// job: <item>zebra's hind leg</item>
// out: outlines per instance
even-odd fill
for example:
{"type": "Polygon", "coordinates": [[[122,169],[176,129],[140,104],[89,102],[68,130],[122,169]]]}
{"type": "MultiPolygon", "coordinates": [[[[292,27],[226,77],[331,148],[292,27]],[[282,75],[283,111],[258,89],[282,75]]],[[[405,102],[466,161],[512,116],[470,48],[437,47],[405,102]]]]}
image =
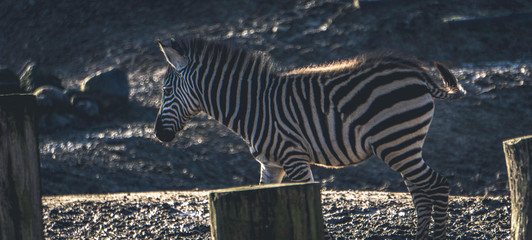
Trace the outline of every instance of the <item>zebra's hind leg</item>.
{"type": "Polygon", "coordinates": [[[434,229],[433,239],[445,239],[448,222],[448,202],[449,186],[445,178],[438,174],[436,183],[430,189],[428,193],[423,190],[406,179],[405,183],[412,197],[418,218],[417,235],[416,239],[424,239],[423,237],[429,235],[428,231],[431,220],[431,216],[434,223],[434,229]]]}
{"type": "Polygon", "coordinates": [[[421,156],[421,149],[415,149],[398,154],[393,154],[394,157],[385,159],[385,162],[393,169],[401,173],[412,196],[417,215],[417,225],[416,240],[429,239],[429,231],[432,220],[434,221],[434,229],[433,239],[445,239],[446,235],[448,220],[448,209],[449,184],[445,178],[433,170],[426,164],[421,156]]]}
{"type": "Polygon", "coordinates": [[[427,194],[421,189],[407,180],[404,180],[405,183],[412,197],[412,201],[413,201],[417,216],[416,239],[426,239],[429,235],[429,229],[431,220],[432,208],[432,202],[427,194]]]}
{"type": "Polygon", "coordinates": [[[448,182],[446,178],[436,173],[436,180],[430,189],[429,194],[433,202],[433,212],[432,217],[434,221],[434,228],[433,239],[446,239],[447,229],[449,216],[448,213],[448,203],[449,199],[450,187],[448,182]]]}

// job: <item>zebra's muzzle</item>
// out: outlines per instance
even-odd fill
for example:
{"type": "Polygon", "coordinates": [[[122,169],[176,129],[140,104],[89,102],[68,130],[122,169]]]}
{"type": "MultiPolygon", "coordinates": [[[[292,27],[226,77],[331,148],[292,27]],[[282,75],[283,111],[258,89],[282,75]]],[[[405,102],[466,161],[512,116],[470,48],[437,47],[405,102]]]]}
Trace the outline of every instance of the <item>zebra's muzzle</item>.
{"type": "Polygon", "coordinates": [[[163,142],[169,142],[173,140],[175,136],[175,132],[169,129],[164,128],[162,125],[162,121],[160,116],[157,116],[157,118],[155,124],[154,131],[157,138],[158,139],[163,142]]]}

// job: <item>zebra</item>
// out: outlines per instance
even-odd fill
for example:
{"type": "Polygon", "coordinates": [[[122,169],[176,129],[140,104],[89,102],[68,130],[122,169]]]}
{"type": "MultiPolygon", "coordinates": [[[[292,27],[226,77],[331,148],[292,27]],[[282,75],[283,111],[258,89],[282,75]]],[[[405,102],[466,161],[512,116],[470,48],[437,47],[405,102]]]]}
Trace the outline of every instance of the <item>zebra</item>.
{"type": "Polygon", "coordinates": [[[380,158],[390,167],[400,173],[412,197],[417,216],[416,239],[428,239],[430,235],[430,225],[433,224],[433,239],[445,239],[447,230],[449,185],[447,180],[428,166],[422,158],[422,147],[432,119],[434,110],[434,98],[450,100],[463,97],[466,93],[452,73],[441,63],[434,63],[443,84],[438,84],[439,80],[430,73],[429,68],[417,60],[391,54],[365,54],[346,60],[294,69],[286,71],[279,67],[266,54],[233,46],[219,41],[199,39],[172,40],[170,45],[158,44],[168,64],[163,83],[162,103],[156,118],[154,130],[156,137],[163,142],[171,141],[193,116],[202,111],[240,135],[249,146],[252,155],[261,164],[259,184],[280,183],[285,175],[293,182],[314,182],[310,164],[332,167],[340,167],[357,165],[373,156],[380,158]]]}

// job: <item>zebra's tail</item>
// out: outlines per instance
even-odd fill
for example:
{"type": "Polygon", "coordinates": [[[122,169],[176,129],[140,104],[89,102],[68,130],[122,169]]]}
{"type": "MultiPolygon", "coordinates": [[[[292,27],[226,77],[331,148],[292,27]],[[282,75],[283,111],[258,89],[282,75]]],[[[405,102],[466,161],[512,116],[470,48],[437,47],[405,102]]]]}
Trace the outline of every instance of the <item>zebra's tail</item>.
{"type": "Polygon", "coordinates": [[[462,87],[457,81],[456,77],[452,74],[448,68],[442,64],[438,62],[433,62],[438,72],[440,77],[443,81],[443,88],[432,82],[429,83],[429,90],[432,96],[438,98],[446,100],[450,100],[460,98],[466,96],[466,91],[462,87]]]}

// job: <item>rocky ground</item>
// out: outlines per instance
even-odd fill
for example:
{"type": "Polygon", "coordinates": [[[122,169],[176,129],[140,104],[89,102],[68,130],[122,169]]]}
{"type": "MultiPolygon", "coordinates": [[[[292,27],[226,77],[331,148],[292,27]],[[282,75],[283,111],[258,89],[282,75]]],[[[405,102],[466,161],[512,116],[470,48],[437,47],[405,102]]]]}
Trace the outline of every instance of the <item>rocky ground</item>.
{"type": "MultiPolygon", "coordinates": [[[[178,192],[160,192],[126,193],[103,195],[86,195],[48,196],[43,198],[44,210],[45,237],[51,239],[93,238],[108,239],[210,239],[210,221],[207,192],[202,191],[188,192],[180,191],[178,192]]],[[[350,191],[322,191],[323,213],[328,232],[332,238],[340,240],[349,239],[398,239],[413,239],[415,232],[413,225],[415,214],[408,194],[401,193],[350,191]]],[[[450,201],[450,218],[449,239],[509,239],[510,208],[508,197],[452,197],[450,201]]]]}
{"type": "MultiPolygon", "coordinates": [[[[169,193],[168,199],[139,196],[131,200],[114,200],[96,195],[89,199],[55,195],[152,191],[203,190],[258,183],[258,163],[254,162],[245,145],[237,136],[204,115],[197,116],[171,143],[164,144],[155,140],[152,128],[161,92],[161,78],[166,64],[154,41],[182,37],[199,37],[222,40],[265,52],[285,68],[347,58],[367,51],[389,49],[427,61],[441,61],[448,65],[470,94],[466,98],[449,102],[437,101],[435,116],[425,146],[424,157],[433,168],[447,176],[452,186],[451,194],[464,197],[453,198],[451,209],[453,239],[505,239],[509,230],[506,172],[501,142],[506,139],[532,134],[532,46],[532,23],[525,18],[491,22],[470,27],[454,21],[471,17],[492,17],[532,11],[532,3],[525,1],[401,0],[375,7],[361,4],[361,9],[353,8],[353,1],[332,0],[284,1],[257,0],[157,1],[21,1],[7,0],[0,3],[0,66],[18,70],[30,59],[61,77],[64,87],[79,87],[83,79],[97,71],[117,67],[128,70],[130,90],[129,106],[88,125],[74,125],[40,134],[41,172],[47,237],[51,239],[94,238],[115,232],[120,235],[126,227],[139,238],[156,238],[157,235],[143,235],[158,230],[167,238],[177,236],[203,240],[208,234],[204,193],[169,193]],[[469,196],[488,196],[475,199],[469,196]]],[[[368,194],[351,190],[376,190],[401,193],[406,190],[398,174],[388,169],[380,160],[372,159],[357,167],[337,170],[314,168],[315,178],[324,185],[324,211],[329,227],[338,239],[404,239],[412,236],[412,209],[403,196],[390,202],[384,193],[368,194]]]]}

